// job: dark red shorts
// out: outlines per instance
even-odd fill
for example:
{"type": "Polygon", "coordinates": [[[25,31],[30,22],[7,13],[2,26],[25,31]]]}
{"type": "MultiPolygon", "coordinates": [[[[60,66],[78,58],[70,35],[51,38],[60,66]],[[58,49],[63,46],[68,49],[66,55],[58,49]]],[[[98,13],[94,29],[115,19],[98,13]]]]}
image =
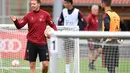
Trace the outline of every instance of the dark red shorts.
{"type": "Polygon", "coordinates": [[[90,50],[99,49],[97,48],[102,48],[102,45],[100,44],[100,40],[94,40],[92,41],[88,40],[88,46],[90,50]]]}

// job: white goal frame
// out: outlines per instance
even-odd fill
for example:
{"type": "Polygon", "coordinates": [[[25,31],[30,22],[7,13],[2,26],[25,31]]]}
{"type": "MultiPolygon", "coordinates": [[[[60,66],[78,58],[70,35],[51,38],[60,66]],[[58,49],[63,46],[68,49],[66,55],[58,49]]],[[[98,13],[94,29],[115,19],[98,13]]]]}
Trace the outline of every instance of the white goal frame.
{"type": "MultiPolygon", "coordinates": [[[[58,37],[62,37],[75,38],[118,38],[116,37],[124,39],[130,39],[130,32],[100,32],[96,31],[98,32],[94,31],[85,31],[87,32],[83,31],[66,31],[68,32],[64,31],[55,31],[51,33],[51,36],[50,41],[51,39],[50,44],[50,50],[51,48],[50,53],[50,73],[58,73],[57,69],[58,71],[57,64],[58,49],[57,46],[58,48],[57,41],[58,37]],[[56,44],[53,43],[54,41],[55,43],[56,44]]],[[[78,61],[77,60],[78,64],[77,67],[78,65],[77,70],[77,71],[75,72],[80,73],[79,60],[78,61]]],[[[78,51],[78,56],[77,56],[79,59],[79,48],[78,51]]]]}

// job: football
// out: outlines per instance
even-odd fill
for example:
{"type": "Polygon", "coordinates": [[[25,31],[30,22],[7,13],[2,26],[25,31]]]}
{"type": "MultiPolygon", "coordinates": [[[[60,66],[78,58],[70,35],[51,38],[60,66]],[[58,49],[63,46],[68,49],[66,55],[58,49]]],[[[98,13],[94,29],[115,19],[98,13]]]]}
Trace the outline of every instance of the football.
{"type": "Polygon", "coordinates": [[[51,34],[50,33],[54,31],[54,29],[47,25],[45,30],[44,33],[45,37],[50,38],[51,36],[51,34]]]}
{"type": "Polygon", "coordinates": [[[19,64],[19,60],[13,60],[12,63],[13,68],[14,67],[18,67],[20,63],[19,64]]]}

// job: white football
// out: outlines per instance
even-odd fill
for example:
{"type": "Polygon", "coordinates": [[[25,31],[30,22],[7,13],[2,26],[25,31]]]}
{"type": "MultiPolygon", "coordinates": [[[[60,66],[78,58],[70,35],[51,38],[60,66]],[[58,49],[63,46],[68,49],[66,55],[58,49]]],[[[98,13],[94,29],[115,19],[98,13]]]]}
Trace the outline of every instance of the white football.
{"type": "Polygon", "coordinates": [[[14,67],[18,67],[20,63],[19,64],[19,60],[13,60],[12,63],[13,68],[14,67]]]}
{"type": "Polygon", "coordinates": [[[44,30],[44,35],[48,38],[52,37],[51,36],[51,34],[50,33],[54,31],[54,29],[47,25],[45,31],[44,30]]]}

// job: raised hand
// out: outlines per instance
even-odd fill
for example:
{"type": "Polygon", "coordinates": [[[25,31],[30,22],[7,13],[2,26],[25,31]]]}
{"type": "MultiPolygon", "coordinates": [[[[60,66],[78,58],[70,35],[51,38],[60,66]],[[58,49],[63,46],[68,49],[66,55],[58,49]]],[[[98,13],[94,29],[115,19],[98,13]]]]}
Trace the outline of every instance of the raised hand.
{"type": "Polygon", "coordinates": [[[10,17],[12,21],[16,21],[17,17],[16,19],[16,16],[10,16],[10,17]]]}

